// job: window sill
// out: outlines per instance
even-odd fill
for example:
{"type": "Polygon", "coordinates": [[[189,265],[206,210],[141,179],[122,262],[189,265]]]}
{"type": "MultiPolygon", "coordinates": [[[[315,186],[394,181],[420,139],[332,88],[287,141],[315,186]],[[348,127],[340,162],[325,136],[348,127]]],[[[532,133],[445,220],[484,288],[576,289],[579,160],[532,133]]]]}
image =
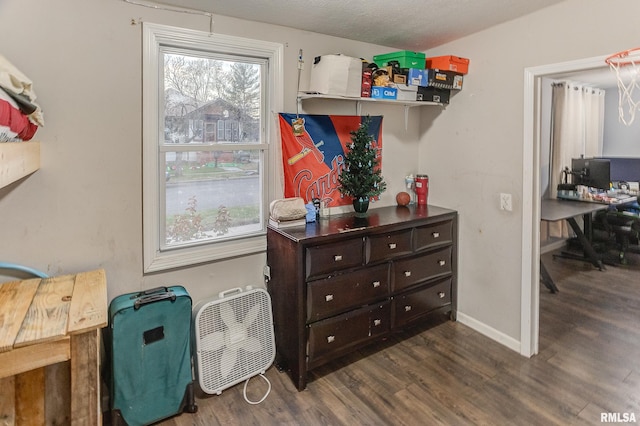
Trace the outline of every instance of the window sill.
{"type": "Polygon", "coordinates": [[[189,248],[185,248],[163,252],[156,252],[150,260],[145,259],[145,266],[144,273],[150,273],[191,266],[212,261],[216,261],[228,259],[235,257],[260,253],[266,251],[267,246],[265,234],[238,240],[189,248]]]}

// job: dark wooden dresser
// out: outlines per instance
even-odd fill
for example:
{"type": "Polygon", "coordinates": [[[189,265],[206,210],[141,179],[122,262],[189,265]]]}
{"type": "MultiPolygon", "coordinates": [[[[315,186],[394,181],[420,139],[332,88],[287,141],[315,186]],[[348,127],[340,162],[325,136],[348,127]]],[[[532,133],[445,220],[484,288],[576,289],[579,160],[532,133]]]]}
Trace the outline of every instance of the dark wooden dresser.
{"type": "Polygon", "coordinates": [[[279,369],[288,371],[298,390],[303,390],[307,383],[307,372],[355,349],[430,318],[442,316],[456,320],[457,234],[457,212],[436,206],[391,207],[371,208],[364,219],[351,214],[336,215],[299,227],[281,229],[269,227],[267,258],[270,274],[267,287],[272,299],[277,351],[276,364],[279,369]]]}

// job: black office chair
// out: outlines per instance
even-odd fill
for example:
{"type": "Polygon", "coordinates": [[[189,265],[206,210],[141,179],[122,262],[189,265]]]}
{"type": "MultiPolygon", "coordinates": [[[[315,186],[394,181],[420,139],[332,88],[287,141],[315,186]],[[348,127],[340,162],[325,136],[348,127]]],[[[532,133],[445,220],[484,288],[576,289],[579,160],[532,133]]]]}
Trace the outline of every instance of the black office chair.
{"type": "Polygon", "coordinates": [[[613,248],[616,252],[617,261],[622,264],[627,264],[627,259],[626,255],[628,251],[636,253],[640,253],[640,209],[636,209],[637,204],[630,206],[620,206],[615,209],[611,209],[604,212],[599,212],[596,216],[594,227],[604,232],[609,237],[607,242],[610,244],[605,244],[605,248],[613,248]]]}

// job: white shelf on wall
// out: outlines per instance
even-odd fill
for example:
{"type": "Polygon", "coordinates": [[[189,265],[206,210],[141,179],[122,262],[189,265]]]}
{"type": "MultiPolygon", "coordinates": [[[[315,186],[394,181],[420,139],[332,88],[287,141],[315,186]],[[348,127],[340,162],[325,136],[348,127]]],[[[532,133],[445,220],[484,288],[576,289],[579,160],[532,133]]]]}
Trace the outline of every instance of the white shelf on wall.
{"type": "Polygon", "coordinates": [[[350,101],[356,103],[356,115],[361,115],[362,103],[374,103],[392,105],[403,106],[405,110],[405,128],[408,126],[408,110],[412,107],[437,106],[445,106],[444,104],[430,101],[414,101],[400,100],[382,99],[359,97],[349,97],[333,95],[315,94],[299,92],[297,98],[298,106],[298,110],[300,109],[302,101],[314,99],[350,101]]]}
{"type": "Polygon", "coordinates": [[[40,142],[34,141],[26,142],[4,142],[0,143],[0,188],[3,188],[16,181],[38,170],[40,166],[40,142]]]}

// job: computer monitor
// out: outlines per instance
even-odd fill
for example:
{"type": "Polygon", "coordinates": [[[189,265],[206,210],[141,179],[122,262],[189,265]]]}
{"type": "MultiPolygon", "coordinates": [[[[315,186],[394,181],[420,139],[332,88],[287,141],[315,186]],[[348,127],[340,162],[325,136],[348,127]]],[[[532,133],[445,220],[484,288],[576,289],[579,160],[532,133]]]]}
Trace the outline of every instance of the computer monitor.
{"type": "Polygon", "coordinates": [[[572,160],[572,183],[576,185],[582,185],[604,190],[609,190],[611,181],[610,172],[610,162],[608,159],[596,158],[576,158],[572,160]]]}
{"type": "Polygon", "coordinates": [[[612,182],[640,182],[640,158],[634,157],[601,157],[601,158],[610,160],[610,173],[612,182]]]}

